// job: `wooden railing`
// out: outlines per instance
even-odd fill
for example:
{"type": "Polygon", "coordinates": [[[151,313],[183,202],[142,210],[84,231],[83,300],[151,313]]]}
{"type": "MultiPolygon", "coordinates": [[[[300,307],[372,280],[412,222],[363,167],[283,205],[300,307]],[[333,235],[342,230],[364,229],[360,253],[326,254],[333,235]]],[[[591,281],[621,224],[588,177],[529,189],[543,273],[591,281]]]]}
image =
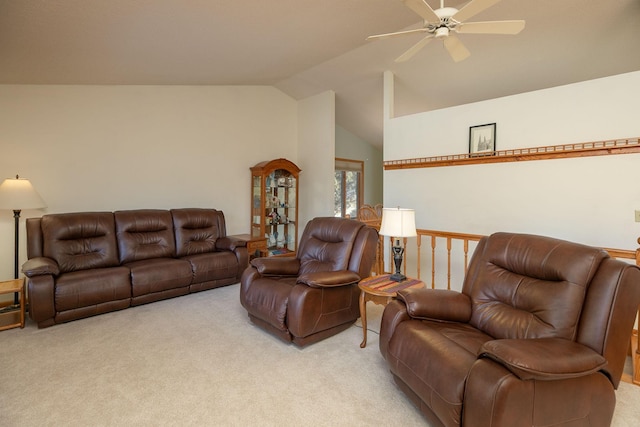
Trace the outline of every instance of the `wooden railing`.
{"type": "Polygon", "coordinates": [[[451,166],[475,164],[512,162],[517,161],[542,160],[579,157],[625,154],[640,153],[640,137],[623,139],[589,142],[525,148],[510,149],[478,154],[458,154],[419,158],[405,159],[384,161],[384,170],[451,166]]]}
{"type": "MultiPolygon", "coordinates": [[[[421,279],[430,288],[452,289],[452,282],[458,291],[461,286],[471,256],[478,242],[484,235],[419,229],[416,238],[403,238],[403,244],[405,249],[402,270],[405,275],[421,279]]],[[[638,330],[636,326],[633,331],[631,339],[630,349],[633,365],[633,375],[623,375],[623,381],[640,385],[640,350],[638,344],[638,330]]],[[[379,250],[374,271],[379,274],[395,268],[393,262],[391,251],[387,250],[389,260],[385,270],[384,256],[385,246],[389,248],[394,243],[390,237],[387,246],[381,236],[379,246],[379,250]]],[[[640,248],[633,250],[604,248],[611,256],[640,266],[640,248]]],[[[374,227],[379,228],[379,224],[371,223],[374,227]]],[[[640,237],[637,242],[640,246],[640,237]]]]}

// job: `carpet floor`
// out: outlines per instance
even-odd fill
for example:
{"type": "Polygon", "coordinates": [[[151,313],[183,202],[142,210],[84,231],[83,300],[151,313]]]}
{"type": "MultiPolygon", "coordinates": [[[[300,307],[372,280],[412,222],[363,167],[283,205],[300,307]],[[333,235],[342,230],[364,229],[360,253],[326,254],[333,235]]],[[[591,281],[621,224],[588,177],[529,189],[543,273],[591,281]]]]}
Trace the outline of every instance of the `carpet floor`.
{"type": "MultiPolygon", "coordinates": [[[[0,332],[0,425],[7,426],[170,426],[200,425],[233,426],[421,426],[428,425],[419,412],[396,387],[378,349],[378,331],[382,307],[368,304],[369,331],[367,348],[361,349],[362,331],[358,323],[340,334],[302,349],[284,343],[252,325],[239,302],[239,285],[233,285],[38,330],[30,320],[25,328],[0,332]]],[[[617,393],[618,401],[613,423],[615,427],[637,426],[640,419],[640,388],[623,382],[617,393]]]]}

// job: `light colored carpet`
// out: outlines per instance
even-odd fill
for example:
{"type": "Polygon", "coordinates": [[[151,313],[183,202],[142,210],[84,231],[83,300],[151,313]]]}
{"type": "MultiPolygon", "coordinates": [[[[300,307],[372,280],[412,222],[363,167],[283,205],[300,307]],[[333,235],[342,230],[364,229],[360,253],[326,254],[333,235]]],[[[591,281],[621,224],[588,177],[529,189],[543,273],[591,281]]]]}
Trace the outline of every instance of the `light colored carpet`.
{"type": "MultiPolygon", "coordinates": [[[[343,333],[303,349],[285,344],[251,324],[239,302],[239,285],[233,285],[39,330],[30,320],[24,330],[14,329],[0,333],[0,423],[4,426],[156,426],[196,425],[239,426],[377,426],[389,425],[426,426],[426,422],[419,412],[396,387],[378,349],[378,335],[369,331],[368,347],[361,349],[362,329],[355,325],[343,333]]],[[[640,388],[623,383],[617,393],[618,403],[613,425],[617,427],[637,426],[640,418],[640,388]]],[[[382,307],[368,304],[369,327],[378,331],[382,307]]]]}

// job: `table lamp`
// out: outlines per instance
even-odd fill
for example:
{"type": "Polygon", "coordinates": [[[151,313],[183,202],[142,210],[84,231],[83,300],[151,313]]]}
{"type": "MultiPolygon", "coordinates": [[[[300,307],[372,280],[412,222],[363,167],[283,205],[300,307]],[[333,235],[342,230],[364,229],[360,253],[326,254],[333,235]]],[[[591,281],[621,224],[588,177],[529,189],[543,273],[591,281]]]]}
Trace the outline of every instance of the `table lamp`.
{"type": "MultiPolygon", "coordinates": [[[[19,274],[19,221],[21,210],[26,209],[40,209],[46,207],[46,204],[34,188],[28,179],[20,178],[17,174],[15,178],[6,178],[0,186],[0,209],[7,210],[13,210],[15,226],[15,248],[14,271],[14,278],[17,279],[19,274]]],[[[17,292],[14,297],[14,304],[19,304],[17,292]]]]}
{"type": "Polygon", "coordinates": [[[415,223],[415,211],[412,209],[403,209],[399,208],[383,208],[382,213],[382,218],[380,230],[380,235],[388,236],[396,238],[396,244],[392,247],[396,272],[390,276],[390,280],[401,282],[407,278],[400,271],[404,250],[400,243],[399,238],[409,237],[413,237],[417,235],[415,223]]]}

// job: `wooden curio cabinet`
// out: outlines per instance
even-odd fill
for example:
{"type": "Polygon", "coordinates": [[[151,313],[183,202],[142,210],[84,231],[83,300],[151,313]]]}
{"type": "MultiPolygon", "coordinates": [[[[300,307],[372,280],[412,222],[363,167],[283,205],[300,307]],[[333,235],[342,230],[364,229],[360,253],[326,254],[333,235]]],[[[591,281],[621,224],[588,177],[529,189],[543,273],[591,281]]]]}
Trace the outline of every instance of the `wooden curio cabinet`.
{"type": "Polygon", "coordinates": [[[298,239],[298,180],[300,169],[293,163],[288,160],[281,158],[259,163],[251,168],[252,201],[251,232],[251,237],[255,239],[264,238],[266,242],[266,249],[263,254],[268,256],[289,255],[294,256],[296,252],[298,239]]]}

